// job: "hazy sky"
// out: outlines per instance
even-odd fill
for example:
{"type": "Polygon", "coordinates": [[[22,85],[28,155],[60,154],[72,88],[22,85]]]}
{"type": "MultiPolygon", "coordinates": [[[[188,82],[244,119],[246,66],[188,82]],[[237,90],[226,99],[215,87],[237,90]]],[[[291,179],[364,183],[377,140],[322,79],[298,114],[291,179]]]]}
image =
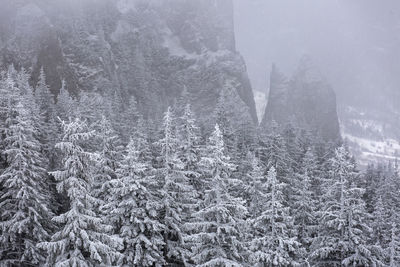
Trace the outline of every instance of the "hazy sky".
{"type": "Polygon", "coordinates": [[[300,57],[304,54],[309,54],[321,69],[333,86],[341,101],[359,100],[364,104],[368,102],[379,105],[383,101],[394,98],[388,95],[400,92],[400,24],[400,1],[396,0],[235,0],[235,24],[237,48],[245,58],[254,90],[265,91],[268,86],[268,77],[271,64],[275,62],[281,70],[290,75],[295,68],[300,57]]]}

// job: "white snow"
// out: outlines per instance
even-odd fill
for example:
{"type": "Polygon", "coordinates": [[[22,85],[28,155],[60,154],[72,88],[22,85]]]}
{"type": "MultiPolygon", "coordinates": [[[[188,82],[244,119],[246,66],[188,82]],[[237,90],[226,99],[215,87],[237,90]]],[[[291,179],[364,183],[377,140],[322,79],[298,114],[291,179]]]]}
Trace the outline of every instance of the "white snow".
{"type": "Polygon", "coordinates": [[[262,118],[263,118],[264,114],[267,104],[267,97],[265,93],[258,91],[253,91],[256,107],[257,114],[259,122],[261,122],[262,118]]]}
{"type": "Polygon", "coordinates": [[[167,30],[165,30],[164,38],[164,42],[163,46],[167,48],[168,48],[169,51],[171,55],[179,57],[192,58],[197,57],[193,54],[191,54],[186,51],[182,46],[180,41],[178,37],[174,35],[173,34],[168,28],[167,30]]]}
{"type": "Polygon", "coordinates": [[[400,154],[400,142],[396,140],[392,139],[385,139],[381,141],[358,137],[353,136],[347,133],[343,133],[343,137],[348,140],[353,151],[358,156],[359,162],[362,165],[375,162],[393,160],[397,159],[400,154]]]}

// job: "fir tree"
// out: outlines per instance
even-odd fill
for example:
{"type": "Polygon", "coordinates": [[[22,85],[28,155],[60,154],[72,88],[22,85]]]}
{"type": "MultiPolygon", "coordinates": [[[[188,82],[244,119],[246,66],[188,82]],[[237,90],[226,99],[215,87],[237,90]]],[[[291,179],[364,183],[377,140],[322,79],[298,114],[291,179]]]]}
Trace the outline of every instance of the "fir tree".
{"type": "Polygon", "coordinates": [[[64,80],[63,79],[59,94],[57,95],[56,110],[57,116],[63,120],[66,120],[71,117],[76,117],[77,110],[77,103],[71,96],[66,88],[66,85],[64,80]]]}
{"type": "Polygon", "coordinates": [[[332,170],[331,179],[324,184],[324,204],[322,212],[320,215],[319,235],[314,241],[313,245],[314,249],[312,255],[318,264],[330,264],[330,266],[366,266],[379,264],[379,259],[372,253],[370,248],[367,243],[367,236],[369,235],[370,229],[366,222],[367,214],[365,208],[365,204],[362,198],[363,190],[354,185],[354,166],[349,160],[349,152],[342,146],[335,150],[335,156],[331,161],[332,170]]]}
{"type": "Polygon", "coordinates": [[[52,168],[55,166],[55,156],[53,152],[57,135],[57,128],[55,118],[55,110],[54,97],[46,83],[46,78],[45,73],[43,67],[40,72],[39,79],[34,92],[35,97],[38,108],[42,117],[42,124],[40,127],[40,141],[43,145],[43,152],[49,160],[49,167],[52,168]]]}
{"type": "Polygon", "coordinates": [[[165,249],[165,255],[168,261],[173,262],[185,262],[188,254],[187,248],[184,243],[184,237],[186,234],[183,228],[184,222],[188,215],[190,199],[194,196],[193,189],[190,185],[188,179],[184,170],[184,166],[178,155],[178,141],[176,133],[176,120],[170,108],[164,114],[163,131],[163,138],[157,143],[161,149],[161,159],[162,166],[158,171],[162,184],[160,192],[162,202],[164,206],[162,220],[166,227],[164,235],[165,249]]]}
{"type": "Polygon", "coordinates": [[[125,266],[163,266],[165,263],[163,256],[163,252],[164,242],[163,237],[164,225],[159,222],[158,218],[161,205],[152,190],[154,190],[154,176],[149,175],[149,166],[140,159],[140,151],[135,147],[135,142],[131,140],[126,149],[126,153],[117,170],[117,178],[112,181],[112,197],[109,206],[111,211],[111,215],[115,226],[119,235],[123,240],[123,247],[122,251],[123,257],[122,264],[125,266]]]}
{"type": "Polygon", "coordinates": [[[267,184],[268,190],[263,197],[265,201],[260,202],[263,210],[260,214],[251,221],[251,226],[255,236],[250,246],[252,253],[250,258],[252,263],[257,265],[274,266],[296,266],[297,262],[295,260],[293,255],[299,245],[294,236],[292,236],[291,229],[293,229],[293,221],[289,213],[289,208],[284,206],[283,202],[284,200],[283,192],[284,184],[279,182],[277,178],[277,174],[275,168],[271,166],[267,176],[267,184]]]}
{"type": "Polygon", "coordinates": [[[193,113],[192,113],[190,104],[187,104],[185,108],[182,116],[180,119],[179,136],[181,141],[181,145],[179,147],[179,157],[183,164],[183,168],[185,172],[185,174],[189,179],[191,185],[199,192],[200,190],[201,184],[199,181],[200,174],[198,169],[198,165],[200,158],[200,139],[198,134],[199,132],[193,113]]]}
{"type": "Polygon", "coordinates": [[[3,188],[0,194],[0,210],[1,218],[0,222],[1,236],[1,250],[2,250],[0,262],[6,266],[36,266],[44,263],[46,256],[45,251],[36,246],[38,242],[46,241],[50,236],[51,225],[48,219],[52,214],[47,201],[48,197],[45,183],[46,171],[42,167],[43,161],[43,157],[40,152],[40,144],[35,137],[37,130],[33,127],[30,114],[20,102],[15,108],[16,118],[9,117],[5,134],[5,149],[3,152],[7,159],[7,167],[2,173],[0,177],[0,183],[3,188]]]}
{"type": "Polygon", "coordinates": [[[242,200],[234,197],[229,193],[231,173],[233,166],[225,154],[223,136],[217,124],[210,140],[206,154],[202,158],[202,165],[204,166],[206,175],[205,180],[206,187],[204,200],[201,204],[198,211],[193,214],[193,222],[187,224],[187,227],[192,231],[191,235],[187,237],[187,241],[192,245],[192,259],[197,266],[241,266],[245,261],[244,257],[246,253],[245,248],[243,243],[244,237],[240,227],[247,212],[242,200]]]}
{"type": "Polygon", "coordinates": [[[81,144],[93,137],[93,131],[88,131],[85,123],[78,119],[67,123],[63,123],[64,136],[61,142],[57,143],[56,148],[60,149],[64,155],[63,162],[63,169],[52,173],[58,182],[57,187],[60,193],[66,193],[69,199],[70,209],[66,212],[53,218],[54,222],[60,225],[61,228],[53,235],[50,242],[44,242],[40,244],[41,248],[47,249],[48,253],[48,264],[51,266],[87,266],[110,265],[117,260],[119,254],[115,251],[120,245],[120,239],[109,234],[112,227],[104,223],[102,218],[96,212],[95,206],[100,202],[96,198],[92,196],[91,188],[93,183],[93,175],[92,171],[95,161],[98,157],[94,154],[86,151],[82,148],[81,144]]]}
{"type": "Polygon", "coordinates": [[[392,222],[390,224],[390,230],[389,235],[390,233],[389,241],[389,245],[387,249],[387,254],[389,259],[389,263],[388,266],[392,267],[399,266],[400,264],[400,229],[398,225],[398,220],[394,217],[398,217],[394,215],[391,219],[392,222]]]}

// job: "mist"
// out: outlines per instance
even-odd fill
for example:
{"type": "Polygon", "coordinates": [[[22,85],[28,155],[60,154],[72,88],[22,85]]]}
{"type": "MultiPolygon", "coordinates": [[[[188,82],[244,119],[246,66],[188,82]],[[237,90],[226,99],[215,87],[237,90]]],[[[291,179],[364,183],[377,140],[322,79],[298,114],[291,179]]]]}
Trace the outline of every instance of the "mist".
{"type": "Polygon", "coordinates": [[[276,1],[250,0],[252,1],[235,0],[235,27],[237,47],[245,58],[254,90],[265,92],[269,85],[269,74],[272,63],[276,63],[288,76],[293,72],[300,57],[305,54],[310,55],[328,79],[337,93],[339,100],[339,104],[344,103],[376,107],[387,104],[399,107],[400,57],[400,3],[396,1],[349,1],[339,0],[319,1],[315,0],[307,1],[286,0],[276,1]]]}
{"type": "Polygon", "coordinates": [[[13,0],[0,0],[0,266],[149,267],[188,267],[297,266],[386,267],[400,266],[400,74],[400,2],[395,0],[13,0]]]}

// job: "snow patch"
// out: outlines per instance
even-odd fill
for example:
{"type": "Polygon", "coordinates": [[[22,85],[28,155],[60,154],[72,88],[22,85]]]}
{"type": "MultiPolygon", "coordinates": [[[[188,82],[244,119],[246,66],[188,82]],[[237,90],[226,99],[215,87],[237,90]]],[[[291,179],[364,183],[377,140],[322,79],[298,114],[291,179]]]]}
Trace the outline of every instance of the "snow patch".
{"type": "Polygon", "coordinates": [[[361,165],[366,165],[369,163],[392,160],[399,158],[400,152],[400,142],[394,139],[387,139],[380,141],[370,139],[366,138],[356,137],[351,135],[347,133],[343,133],[343,137],[348,140],[349,144],[352,149],[353,154],[355,154],[359,161],[361,165]]]}
{"type": "Polygon", "coordinates": [[[257,114],[258,118],[258,120],[260,123],[264,115],[267,104],[267,98],[265,93],[259,91],[255,91],[253,92],[255,101],[257,114]]]}
{"type": "Polygon", "coordinates": [[[172,34],[172,33],[168,28],[165,33],[164,38],[164,42],[163,46],[166,47],[171,55],[179,57],[192,58],[196,56],[193,54],[188,53],[182,46],[180,41],[178,37],[172,34]]]}

